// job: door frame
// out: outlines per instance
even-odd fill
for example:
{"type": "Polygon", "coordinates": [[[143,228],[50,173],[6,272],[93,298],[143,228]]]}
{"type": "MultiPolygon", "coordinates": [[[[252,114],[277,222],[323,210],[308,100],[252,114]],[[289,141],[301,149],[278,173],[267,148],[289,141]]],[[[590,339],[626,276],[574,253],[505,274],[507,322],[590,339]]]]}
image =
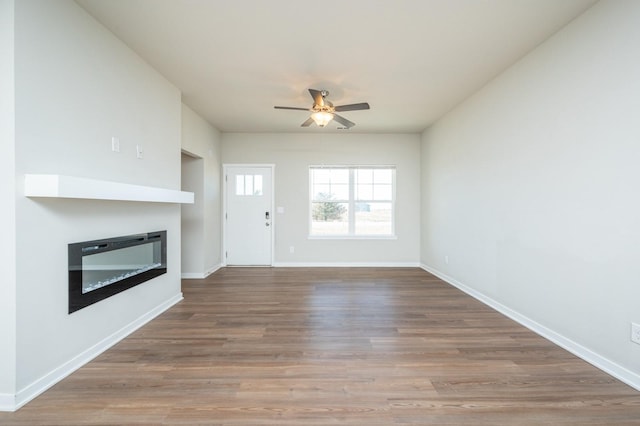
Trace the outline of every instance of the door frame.
{"type": "Polygon", "coordinates": [[[227,237],[228,237],[226,213],[227,213],[227,182],[228,170],[232,168],[249,168],[253,167],[260,168],[267,168],[271,169],[271,197],[270,201],[271,223],[270,229],[271,249],[270,264],[262,267],[272,267],[274,264],[275,238],[276,215],[274,214],[275,198],[275,164],[247,163],[223,163],[222,168],[222,175],[221,179],[222,185],[222,204],[221,221],[222,233],[221,256],[222,259],[221,266],[227,266],[227,237]]]}

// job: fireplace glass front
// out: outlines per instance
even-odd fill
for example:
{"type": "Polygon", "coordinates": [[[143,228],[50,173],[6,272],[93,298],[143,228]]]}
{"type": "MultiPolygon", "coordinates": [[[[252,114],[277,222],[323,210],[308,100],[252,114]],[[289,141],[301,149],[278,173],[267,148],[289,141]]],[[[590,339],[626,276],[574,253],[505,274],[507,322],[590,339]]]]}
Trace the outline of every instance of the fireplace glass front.
{"type": "Polygon", "coordinates": [[[131,235],[106,239],[69,244],[69,314],[160,275],[166,273],[166,231],[159,231],[150,233],[131,235]]]}

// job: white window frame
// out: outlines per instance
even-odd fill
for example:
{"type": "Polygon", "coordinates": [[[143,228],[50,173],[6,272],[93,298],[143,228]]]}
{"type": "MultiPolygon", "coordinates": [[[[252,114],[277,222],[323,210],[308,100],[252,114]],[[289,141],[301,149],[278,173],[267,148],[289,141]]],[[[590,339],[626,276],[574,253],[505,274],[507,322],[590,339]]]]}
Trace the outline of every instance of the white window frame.
{"type": "Polygon", "coordinates": [[[396,214],[396,165],[309,165],[309,190],[308,213],[308,239],[397,239],[395,222],[396,214]],[[349,200],[335,200],[337,203],[343,201],[349,205],[348,210],[348,233],[344,234],[334,234],[320,235],[312,234],[313,210],[313,169],[347,169],[349,172],[349,200]],[[392,171],[392,199],[390,200],[391,206],[391,234],[355,234],[356,212],[355,203],[369,202],[373,203],[386,202],[379,200],[355,200],[355,169],[383,169],[392,171]]]}

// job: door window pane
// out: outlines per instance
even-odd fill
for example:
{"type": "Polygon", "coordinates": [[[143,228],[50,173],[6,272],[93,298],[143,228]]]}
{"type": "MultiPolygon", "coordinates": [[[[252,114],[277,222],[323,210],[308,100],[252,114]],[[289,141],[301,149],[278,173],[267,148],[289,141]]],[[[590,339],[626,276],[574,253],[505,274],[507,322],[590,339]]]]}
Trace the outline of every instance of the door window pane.
{"type": "Polygon", "coordinates": [[[244,195],[252,195],[253,193],[253,176],[251,175],[245,175],[245,190],[244,195]]]}
{"type": "Polygon", "coordinates": [[[236,175],[236,195],[244,195],[245,193],[245,188],[244,175],[236,175]]]}
{"type": "Polygon", "coordinates": [[[254,188],[253,195],[259,196],[263,195],[263,176],[261,175],[254,175],[254,188]]]}

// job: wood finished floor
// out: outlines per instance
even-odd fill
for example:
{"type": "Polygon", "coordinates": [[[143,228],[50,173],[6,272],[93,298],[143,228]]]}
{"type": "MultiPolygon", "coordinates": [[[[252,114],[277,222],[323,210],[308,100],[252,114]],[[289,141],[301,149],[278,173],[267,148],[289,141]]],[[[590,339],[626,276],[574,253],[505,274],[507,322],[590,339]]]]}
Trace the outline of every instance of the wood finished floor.
{"type": "Polygon", "coordinates": [[[232,268],[220,270],[205,280],[183,280],[184,300],[16,412],[0,414],[0,425],[180,424],[245,425],[597,425],[640,425],[640,393],[524,328],[422,270],[414,268],[232,268]]]}

